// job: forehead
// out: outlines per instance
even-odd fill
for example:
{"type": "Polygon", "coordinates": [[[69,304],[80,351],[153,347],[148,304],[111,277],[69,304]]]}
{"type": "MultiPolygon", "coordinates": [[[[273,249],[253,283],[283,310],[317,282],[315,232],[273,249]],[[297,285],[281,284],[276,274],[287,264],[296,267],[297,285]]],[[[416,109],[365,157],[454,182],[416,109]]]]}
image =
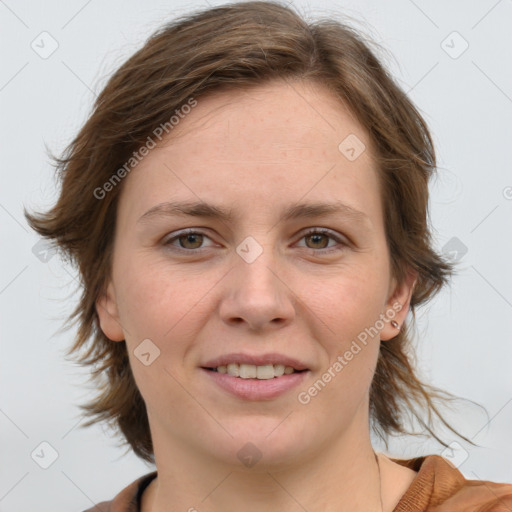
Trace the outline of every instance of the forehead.
{"type": "Polygon", "coordinates": [[[253,212],[283,202],[298,201],[302,198],[316,202],[344,200],[349,205],[359,209],[366,203],[365,210],[375,208],[378,215],[379,205],[371,205],[379,200],[377,177],[368,134],[350,111],[323,86],[315,83],[278,81],[242,90],[225,90],[197,99],[197,105],[174,126],[162,145],[152,150],[137,166],[128,178],[127,190],[122,193],[130,196],[130,206],[140,212],[164,201],[177,200],[203,200],[210,203],[238,204],[246,207],[253,206],[253,212]],[[357,153],[355,158],[345,151],[351,145],[357,153]]]}
{"type": "Polygon", "coordinates": [[[278,80],[242,89],[230,89],[217,91],[197,100],[197,105],[188,115],[182,116],[180,121],[173,129],[164,143],[168,146],[181,147],[194,145],[199,141],[203,144],[213,141],[216,154],[241,150],[247,157],[247,151],[253,151],[260,156],[278,154],[282,151],[303,151],[309,148],[317,150],[323,147],[338,150],[338,143],[353,133],[368,147],[370,142],[367,132],[348,108],[323,85],[309,81],[287,81],[278,80]]]}

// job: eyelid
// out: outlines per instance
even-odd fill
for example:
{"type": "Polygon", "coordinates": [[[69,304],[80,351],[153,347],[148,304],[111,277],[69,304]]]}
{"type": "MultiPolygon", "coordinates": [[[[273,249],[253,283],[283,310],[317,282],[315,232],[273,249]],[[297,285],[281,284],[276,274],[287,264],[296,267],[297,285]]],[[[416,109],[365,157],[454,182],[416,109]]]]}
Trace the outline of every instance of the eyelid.
{"type": "Polygon", "coordinates": [[[194,249],[184,249],[180,247],[175,246],[171,246],[171,245],[170,242],[175,241],[181,237],[185,236],[189,234],[196,234],[201,235],[210,239],[211,241],[211,238],[203,228],[184,228],[186,229],[175,231],[164,237],[162,242],[164,246],[170,246],[174,249],[182,252],[193,253],[199,253],[206,248],[194,249]]]}
{"type": "MultiPolygon", "coordinates": [[[[318,233],[326,235],[337,242],[339,244],[346,246],[350,245],[349,239],[345,236],[341,235],[334,231],[328,228],[316,227],[308,228],[304,231],[301,234],[300,240],[306,236],[310,234],[314,234],[318,233]]],[[[329,252],[329,249],[321,249],[318,251],[329,252]]],[[[316,252],[318,252],[313,249],[309,249],[316,252]]],[[[331,247],[330,249],[336,249],[331,247]]]]}
{"type": "MultiPolygon", "coordinates": [[[[311,234],[323,234],[336,241],[340,247],[335,247],[316,249],[305,247],[304,248],[309,251],[320,255],[334,252],[338,252],[346,248],[351,245],[351,241],[345,236],[339,234],[331,229],[322,227],[311,227],[301,231],[298,241],[311,234]]],[[[185,249],[177,246],[171,245],[171,243],[188,234],[196,234],[201,235],[211,240],[211,238],[208,234],[208,230],[204,228],[185,228],[171,233],[163,239],[163,245],[181,253],[194,254],[194,253],[199,254],[210,247],[203,247],[196,249],[185,249]]]]}

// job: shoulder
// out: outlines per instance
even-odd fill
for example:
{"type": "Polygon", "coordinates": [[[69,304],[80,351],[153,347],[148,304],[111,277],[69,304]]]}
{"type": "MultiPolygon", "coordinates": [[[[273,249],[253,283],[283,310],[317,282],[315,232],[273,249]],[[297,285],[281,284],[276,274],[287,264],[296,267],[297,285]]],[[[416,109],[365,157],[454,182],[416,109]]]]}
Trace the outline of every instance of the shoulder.
{"type": "Polygon", "coordinates": [[[82,512],[139,512],[141,497],[144,490],[157,475],[157,471],[154,471],[138,478],[123,489],[110,501],[103,501],[82,512]]]}
{"type": "Polygon", "coordinates": [[[393,512],[420,512],[424,511],[433,512],[477,512],[481,511],[490,512],[509,512],[512,508],[512,484],[492,482],[483,480],[474,480],[466,479],[462,474],[449,460],[438,455],[429,455],[412,459],[392,459],[393,461],[417,471],[417,475],[393,512]]]}

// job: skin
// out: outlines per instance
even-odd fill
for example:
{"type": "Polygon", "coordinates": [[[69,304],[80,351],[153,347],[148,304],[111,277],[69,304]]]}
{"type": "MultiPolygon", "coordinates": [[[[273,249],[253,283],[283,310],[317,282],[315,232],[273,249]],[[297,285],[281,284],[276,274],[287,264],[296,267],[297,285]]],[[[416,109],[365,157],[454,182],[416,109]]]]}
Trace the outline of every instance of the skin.
{"type": "MultiPolygon", "coordinates": [[[[369,136],[352,114],[320,84],[277,81],[243,91],[221,92],[198,100],[198,105],[175,127],[163,146],[153,149],[124,181],[118,211],[111,280],[96,304],[102,330],[113,342],[126,340],[134,377],[147,406],[158,476],[143,494],[142,510],[156,512],[175,510],[226,511],[359,511],[380,510],[379,474],[370,440],[369,423],[369,390],[378,357],[380,341],[394,337],[398,331],[386,321],[379,333],[306,405],[297,402],[297,393],[308,389],[350,346],[353,339],[399,302],[401,309],[394,318],[401,326],[405,320],[416,275],[412,273],[399,287],[391,275],[378,179],[369,136]],[[235,351],[256,354],[279,352],[304,361],[310,370],[303,384],[269,401],[244,401],[218,388],[199,366],[210,358],[235,351]],[[200,200],[234,209],[233,222],[205,218],[161,215],[138,221],[145,212],[159,203],[181,200],[200,200]],[[283,208],[301,202],[327,202],[339,200],[367,216],[361,221],[340,215],[327,217],[282,220],[283,208]],[[160,349],[160,355],[147,367],[133,354],[138,345],[147,337],[160,349]],[[356,134],[367,149],[352,162],[337,147],[350,134],[356,134]],[[264,251],[250,264],[235,251],[248,235],[254,238],[264,251]],[[251,469],[242,464],[236,454],[248,442],[252,442],[263,456],[251,469]],[[305,236],[306,228],[326,228],[341,239],[305,236]],[[198,228],[205,236],[173,238],[183,228],[198,228]]],[[[392,510],[417,474],[380,454],[382,497],[385,510],[392,510]]]]}

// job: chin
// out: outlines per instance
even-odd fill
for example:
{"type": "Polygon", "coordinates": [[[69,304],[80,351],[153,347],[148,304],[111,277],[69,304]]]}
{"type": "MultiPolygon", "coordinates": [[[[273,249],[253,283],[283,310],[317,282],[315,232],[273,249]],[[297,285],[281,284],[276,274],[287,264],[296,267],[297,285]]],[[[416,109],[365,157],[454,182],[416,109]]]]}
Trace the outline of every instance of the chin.
{"type": "MultiPolygon", "coordinates": [[[[289,424],[284,426],[283,418],[263,418],[259,421],[254,417],[236,421],[237,428],[229,428],[226,424],[226,428],[234,437],[223,436],[222,441],[216,434],[217,440],[213,444],[216,448],[212,455],[216,458],[223,459],[225,463],[237,466],[237,469],[258,472],[283,470],[290,466],[294,466],[304,455],[304,439],[312,440],[315,436],[300,434],[298,425],[289,424]],[[225,454],[229,454],[227,460],[225,454]]],[[[207,447],[211,450],[212,444],[207,447]]]]}

